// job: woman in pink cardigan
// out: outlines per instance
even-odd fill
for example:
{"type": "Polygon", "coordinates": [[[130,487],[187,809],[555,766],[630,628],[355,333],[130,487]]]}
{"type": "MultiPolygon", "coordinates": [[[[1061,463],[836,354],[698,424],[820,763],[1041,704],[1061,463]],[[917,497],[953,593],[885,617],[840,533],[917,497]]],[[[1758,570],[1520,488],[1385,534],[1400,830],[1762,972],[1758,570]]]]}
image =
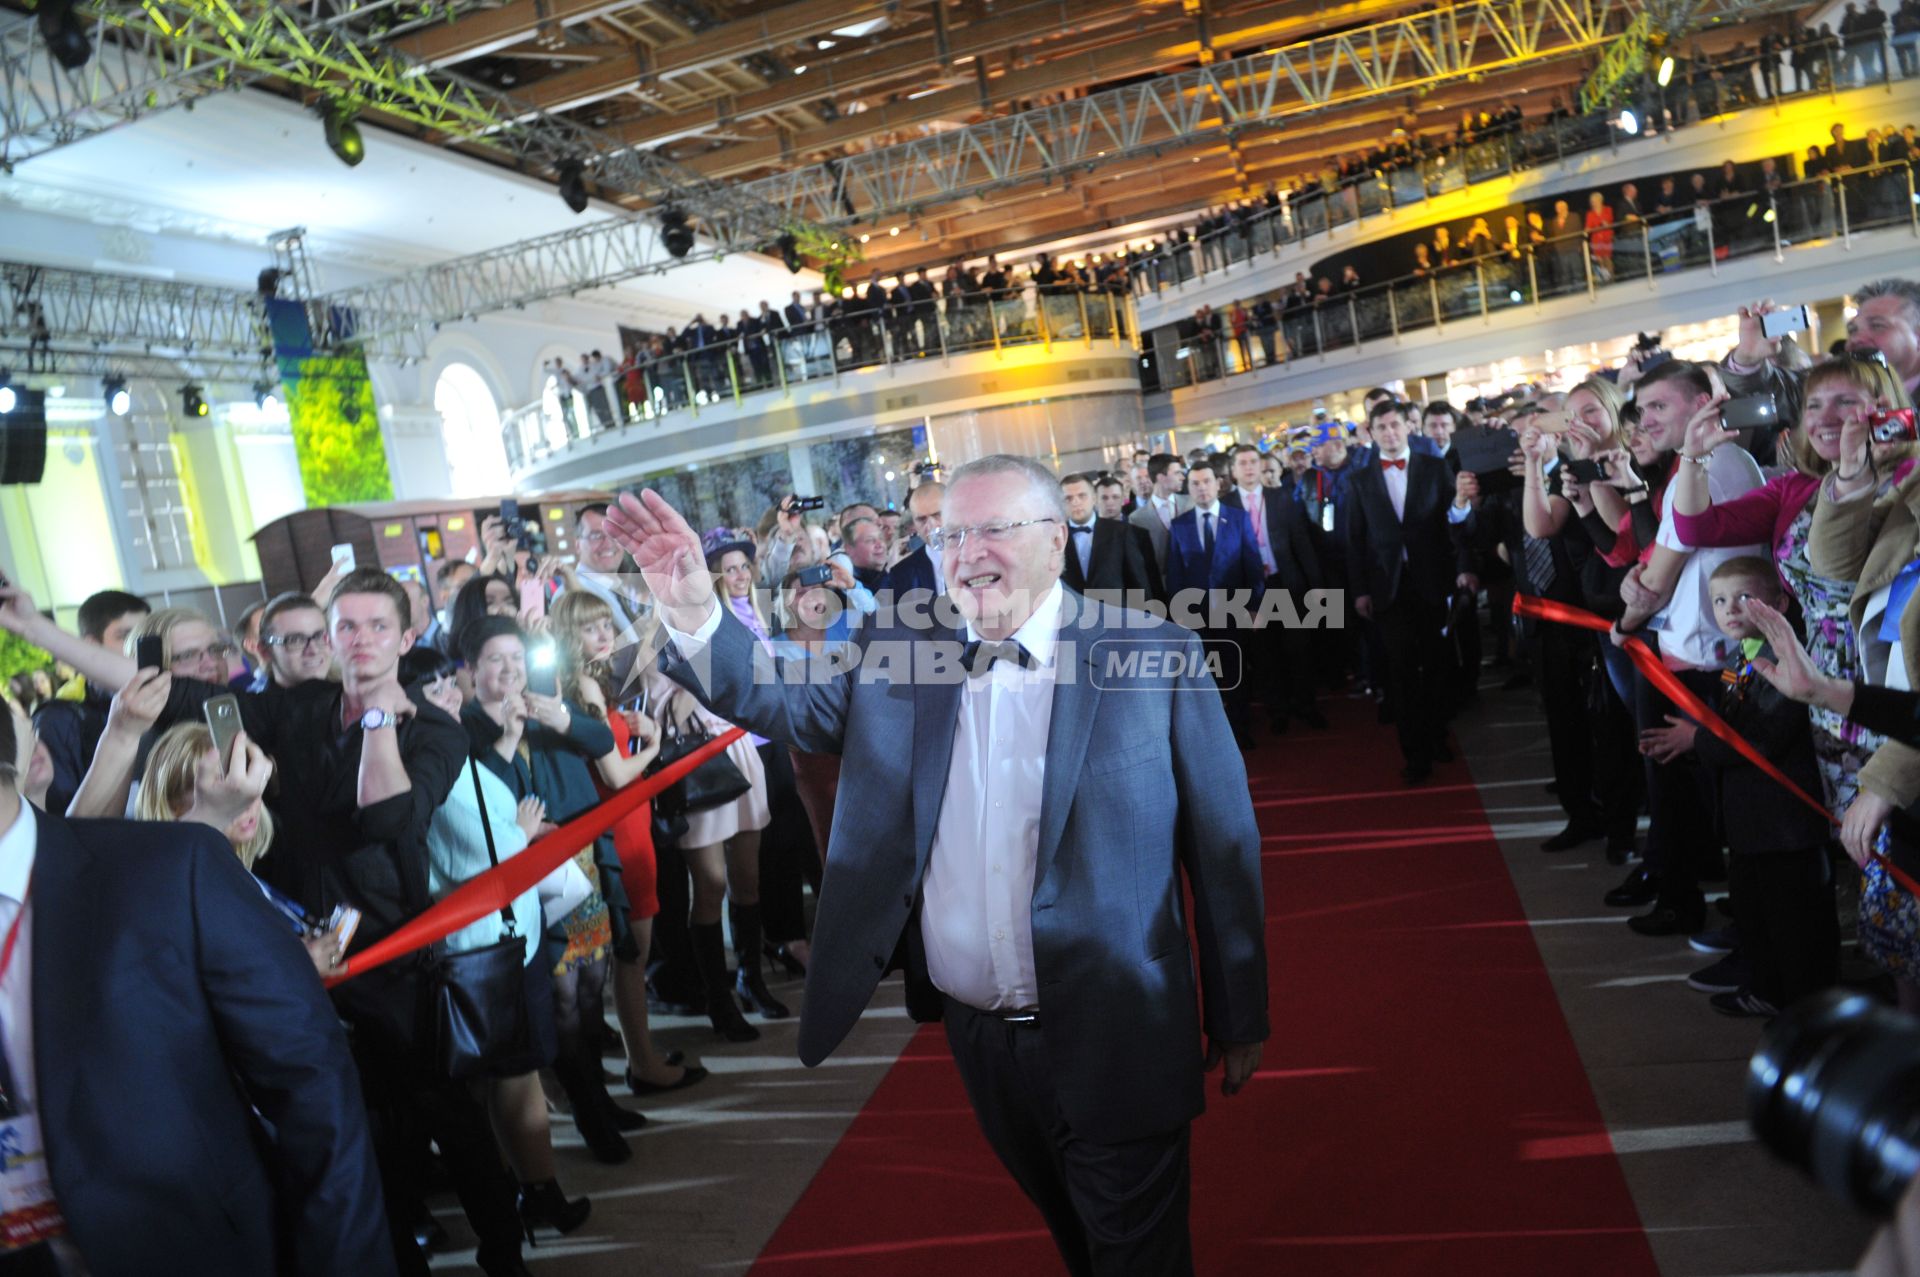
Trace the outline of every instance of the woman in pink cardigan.
{"type": "MultiPolygon", "coordinates": [[[[1856,582],[1817,575],[1808,559],[1807,546],[1822,483],[1840,457],[1842,426],[1874,407],[1876,384],[1859,362],[1841,357],[1820,363],[1807,374],[1801,419],[1786,436],[1784,451],[1795,467],[1740,497],[1717,506],[1710,503],[1703,465],[1693,463],[1718,447],[1732,445],[1737,435],[1720,427],[1717,402],[1690,422],[1680,465],[1666,496],[1674,505],[1676,533],[1688,546],[1704,548],[1765,542],[1771,546],[1777,572],[1802,609],[1808,648],[1823,673],[1850,681],[1860,675],[1857,646],[1849,611],[1856,582]]],[[[1842,813],[1856,795],[1859,771],[1882,741],[1839,715],[1817,707],[1809,709],[1828,811],[1842,813]]],[[[1884,477],[1883,487],[1892,487],[1912,463],[1906,463],[1884,477]]]]}

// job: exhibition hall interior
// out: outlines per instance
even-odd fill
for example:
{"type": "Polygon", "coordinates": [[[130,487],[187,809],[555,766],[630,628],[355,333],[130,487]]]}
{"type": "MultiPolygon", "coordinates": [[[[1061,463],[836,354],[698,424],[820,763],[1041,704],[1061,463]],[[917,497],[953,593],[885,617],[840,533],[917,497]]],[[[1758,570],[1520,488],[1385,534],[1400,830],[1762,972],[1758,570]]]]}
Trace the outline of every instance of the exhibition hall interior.
{"type": "Polygon", "coordinates": [[[0,1064],[0,1270],[56,1274],[1266,1275],[1919,1276],[1920,918],[1920,0],[0,0],[0,1064]]]}

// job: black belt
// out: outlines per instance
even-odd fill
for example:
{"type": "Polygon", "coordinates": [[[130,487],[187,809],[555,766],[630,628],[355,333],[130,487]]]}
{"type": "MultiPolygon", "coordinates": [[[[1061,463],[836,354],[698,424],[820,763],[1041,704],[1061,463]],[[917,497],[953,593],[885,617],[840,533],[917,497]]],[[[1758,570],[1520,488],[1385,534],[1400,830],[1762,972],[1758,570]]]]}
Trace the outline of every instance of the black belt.
{"type": "Polygon", "coordinates": [[[1038,1028],[1041,1023],[1037,1007],[1013,1009],[983,1009],[959,1001],[949,996],[948,1001],[954,1006],[962,1009],[974,1015],[991,1018],[1016,1026],[1038,1028]]]}

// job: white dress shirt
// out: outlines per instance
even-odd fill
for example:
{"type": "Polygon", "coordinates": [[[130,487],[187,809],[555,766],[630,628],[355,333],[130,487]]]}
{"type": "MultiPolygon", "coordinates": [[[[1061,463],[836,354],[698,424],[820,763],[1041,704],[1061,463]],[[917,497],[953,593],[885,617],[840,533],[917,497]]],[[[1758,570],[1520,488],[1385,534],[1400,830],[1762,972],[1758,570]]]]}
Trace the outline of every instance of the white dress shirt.
{"type": "Polygon", "coordinates": [[[1150,499],[1152,506],[1164,527],[1170,528],[1171,522],[1178,512],[1174,500],[1170,497],[1163,497],[1155,496],[1150,499]]]}
{"type": "MultiPolygon", "coordinates": [[[[1384,465],[1380,467],[1385,486],[1397,520],[1404,522],[1404,510],[1407,488],[1407,466],[1403,464],[1389,467],[1384,465]]],[[[1380,460],[1394,460],[1406,463],[1410,458],[1410,451],[1395,458],[1380,458],[1380,460]]]]}
{"type": "Polygon", "coordinates": [[[1080,567],[1082,581],[1086,580],[1090,572],[1090,557],[1095,525],[1095,520],[1090,518],[1083,525],[1068,521],[1069,535],[1069,544],[1075,551],[1080,567]],[[1075,536],[1073,530],[1077,528],[1087,529],[1082,535],[1075,536]]]}
{"type": "MultiPolygon", "coordinates": [[[[1034,659],[1031,670],[1009,661],[997,661],[985,676],[965,680],[947,777],[923,888],[921,928],[932,982],[954,999],[983,1010],[1015,1010],[1039,1005],[1032,944],[1031,905],[1037,856],[1046,752],[1057,667],[1055,658],[1064,590],[1057,581],[1014,638],[1034,659]]],[[[683,659],[690,659],[710,642],[722,620],[718,606],[692,634],[665,627],[683,659]]],[[[969,625],[968,640],[979,638],[969,625]]]]}
{"type": "Polygon", "coordinates": [[[1200,537],[1202,549],[1211,557],[1212,551],[1217,546],[1221,528],[1220,506],[1217,501],[1208,507],[1195,504],[1192,509],[1196,516],[1196,532],[1200,537]]]}
{"type": "MultiPolygon", "coordinates": [[[[32,950],[32,912],[27,905],[4,981],[0,981],[0,1031],[4,1032],[7,1061],[15,1086],[14,1104],[22,1111],[33,1111],[37,1094],[33,1049],[34,1041],[31,1000],[32,950]]],[[[34,807],[22,797],[17,818],[0,837],[0,943],[25,904],[37,849],[37,822],[34,807]]]]}
{"type": "Polygon", "coordinates": [[[1277,569],[1277,563],[1268,540],[1268,531],[1264,513],[1264,489],[1257,486],[1253,488],[1239,488],[1242,508],[1246,511],[1253,527],[1255,540],[1261,556],[1264,571],[1267,576],[1273,576],[1277,569]]]}

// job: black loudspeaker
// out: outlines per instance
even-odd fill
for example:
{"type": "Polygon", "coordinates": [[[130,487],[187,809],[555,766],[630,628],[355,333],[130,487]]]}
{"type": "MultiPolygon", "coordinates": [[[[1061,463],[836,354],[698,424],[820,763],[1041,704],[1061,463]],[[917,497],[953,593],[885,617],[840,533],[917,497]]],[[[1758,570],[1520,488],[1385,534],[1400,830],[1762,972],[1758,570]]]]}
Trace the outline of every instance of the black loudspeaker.
{"type": "Polygon", "coordinates": [[[0,484],[38,484],[42,479],[46,462],[47,434],[44,392],[17,388],[15,405],[12,411],[0,416],[0,484]]]}

